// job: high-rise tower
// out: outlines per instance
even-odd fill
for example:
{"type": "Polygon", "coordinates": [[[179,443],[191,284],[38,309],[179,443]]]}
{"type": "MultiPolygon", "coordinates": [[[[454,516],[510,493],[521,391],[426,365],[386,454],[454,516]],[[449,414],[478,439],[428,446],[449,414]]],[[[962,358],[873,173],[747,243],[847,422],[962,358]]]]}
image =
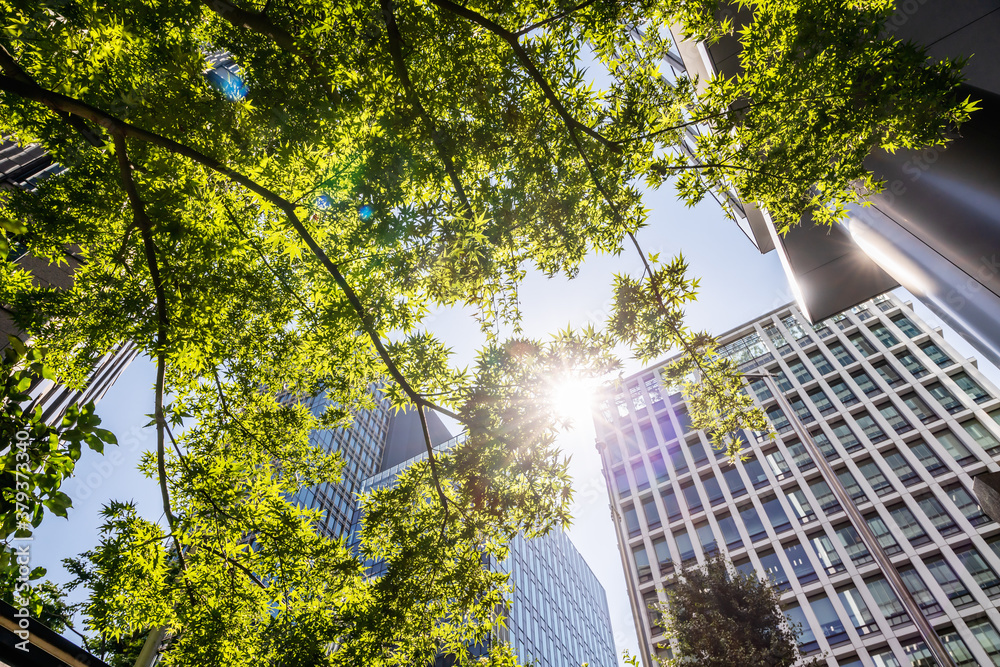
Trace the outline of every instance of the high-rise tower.
{"type": "MultiPolygon", "coordinates": [[[[509,574],[514,593],[508,600],[506,627],[499,628],[497,639],[510,644],[521,662],[539,667],[568,667],[588,663],[590,667],[616,667],[615,650],[605,590],[569,538],[557,528],[541,538],[527,539],[519,535],[512,541],[508,558],[501,562],[491,560],[489,568],[509,574]]],[[[427,457],[415,413],[395,415],[393,428],[398,436],[386,447],[382,469],[363,483],[363,492],[391,485],[402,471],[427,457]]],[[[444,453],[460,442],[463,435],[452,439],[435,443],[435,450],[444,453]]],[[[450,663],[445,655],[436,663],[442,667],[450,663]]],[[[376,563],[372,569],[372,576],[378,576],[379,570],[376,563]]]]}
{"type": "Polygon", "coordinates": [[[739,569],[769,577],[781,590],[781,604],[789,618],[802,624],[801,649],[807,653],[825,651],[828,665],[893,667],[934,664],[917,628],[861,533],[872,535],[956,665],[1000,665],[1000,574],[1000,526],[981,513],[971,492],[975,475],[1000,470],[1000,390],[896,297],[888,294],[811,327],[793,304],[784,306],[722,335],[720,351],[747,373],[771,373],[774,384],[755,379],[748,388],[778,433],[774,440],[744,433],[749,460],[735,465],[711,448],[704,432],[692,431],[682,396],[663,388],[658,367],[630,376],[594,416],[637,632],[645,652],[667,653],[657,615],[648,609],[680,566],[689,566],[722,551],[739,569]],[[868,529],[860,531],[791,424],[792,417],[801,423],[834,473],[831,483],[844,491],[868,529]],[[796,415],[784,414],[773,391],[780,391],[796,415]]]}

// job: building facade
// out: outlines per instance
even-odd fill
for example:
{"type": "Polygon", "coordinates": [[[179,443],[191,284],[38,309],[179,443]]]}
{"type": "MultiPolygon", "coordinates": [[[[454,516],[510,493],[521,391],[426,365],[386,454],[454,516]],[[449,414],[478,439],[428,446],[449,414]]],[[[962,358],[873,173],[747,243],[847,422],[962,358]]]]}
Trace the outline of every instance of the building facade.
{"type": "MultiPolygon", "coordinates": [[[[843,224],[828,228],[804,219],[784,235],[777,234],[768,213],[738,200],[738,194],[722,193],[732,206],[735,220],[761,253],[777,251],[802,314],[814,323],[901,284],[994,364],[1000,365],[1000,260],[994,250],[1000,246],[1000,52],[1000,18],[995,3],[981,0],[959,3],[943,0],[911,0],[898,3],[885,28],[896,38],[926,46],[930,59],[968,60],[963,70],[966,80],[960,96],[982,101],[979,109],[944,149],[874,151],[863,164],[886,186],[883,192],[870,197],[871,207],[851,206],[843,224]]],[[[739,27],[752,21],[751,10],[731,4],[728,10],[737,30],[710,45],[680,38],[664,62],[676,72],[686,72],[704,82],[717,73],[729,77],[741,74],[739,27]]],[[[683,32],[678,26],[672,32],[679,37],[683,32]]]]}
{"type": "Polygon", "coordinates": [[[720,336],[720,352],[733,359],[744,373],[771,373],[774,384],[755,379],[747,388],[767,414],[778,436],[772,439],[744,432],[747,461],[734,464],[712,449],[705,434],[691,429],[683,397],[663,387],[658,367],[630,376],[595,414],[595,424],[640,645],[646,653],[668,654],[658,617],[648,606],[662,600],[674,572],[722,552],[740,570],[766,576],[781,589],[781,603],[791,621],[802,623],[801,648],[806,653],[825,653],[827,665],[895,667],[935,665],[935,661],[860,532],[776,400],[773,390],[780,391],[836,476],[832,483],[843,489],[957,666],[1000,665],[1000,613],[994,607],[1000,595],[1000,526],[982,513],[972,494],[973,476],[1000,470],[1000,390],[980,373],[974,361],[962,359],[937,330],[932,330],[895,296],[885,295],[812,326],[792,303],[720,336]]]}
{"type": "MultiPolygon", "coordinates": [[[[503,561],[490,560],[490,569],[507,573],[514,592],[508,599],[506,627],[499,628],[497,639],[510,645],[522,664],[538,667],[574,667],[586,663],[591,667],[616,667],[615,648],[605,590],[582,556],[564,532],[554,528],[549,534],[531,540],[519,535],[511,542],[509,556],[503,561]]],[[[400,473],[413,464],[426,458],[426,451],[400,462],[397,452],[413,446],[398,439],[385,452],[386,461],[391,464],[364,482],[362,492],[392,485],[400,473]]],[[[445,453],[462,441],[462,435],[435,445],[435,451],[445,453]]],[[[370,573],[376,577],[379,572],[379,564],[371,564],[370,573]]],[[[438,666],[450,664],[445,655],[438,659],[438,666]]]]}
{"type": "MultiPolygon", "coordinates": [[[[327,536],[336,539],[349,536],[353,520],[357,507],[356,494],[361,491],[364,481],[379,470],[388,439],[391,416],[391,411],[386,401],[376,398],[377,405],[374,410],[359,411],[351,428],[316,430],[310,434],[310,443],[330,453],[339,452],[344,463],[341,480],[337,482],[327,482],[315,487],[303,488],[293,497],[293,501],[311,509],[319,509],[325,511],[318,528],[327,536]]],[[[325,395],[304,399],[303,402],[318,418],[330,404],[325,395]]]]}

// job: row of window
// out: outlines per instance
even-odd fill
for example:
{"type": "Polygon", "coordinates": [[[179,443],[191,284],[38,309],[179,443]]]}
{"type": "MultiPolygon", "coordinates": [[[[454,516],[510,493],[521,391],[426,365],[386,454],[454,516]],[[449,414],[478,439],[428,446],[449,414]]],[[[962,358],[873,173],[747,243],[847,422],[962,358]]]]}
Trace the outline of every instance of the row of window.
{"type": "MultiPolygon", "coordinates": [[[[886,578],[881,573],[866,578],[864,582],[867,598],[852,581],[837,587],[836,592],[841,611],[824,592],[809,598],[808,603],[829,646],[835,646],[851,640],[847,627],[852,627],[857,635],[862,637],[881,631],[871,609],[871,602],[890,628],[906,625],[911,620],[886,578]]],[[[1000,595],[1000,578],[979,551],[972,545],[957,549],[956,556],[966,571],[961,577],[941,554],[927,556],[921,560],[938,588],[953,606],[960,608],[976,602],[963,576],[992,598],[1000,595]]],[[[946,613],[914,565],[907,564],[896,568],[905,586],[927,619],[946,613]]],[[[769,550],[759,554],[759,571],[748,558],[733,564],[745,576],[755,576],[758,571],[765,573],[772,583],[782,591],[790,588],[789,576],[776,551],[769,550]]],[[[818,577],[802,544],[796,541],[781,546],[793,577],[802,585],[816,581],[818,577]]],[[[807,653],[819,648],[812,627],[798,603],[785,609],[791,621],[802,625],[803,631],[798,640],[807,653]]],[[[968,626],[995,663],[1000,666],[1000,642],[994,641],[995,631],[974,621],[968,626]]],[[[823,533],[809,539],[823,563],[831,562],[843,569],[829,538],[823,533]]],[[[867,553],[856,532],[848,532],[845,538],[843,527],[837,531],[842,542],[867,553]]],[[[641,579],[651,567],[644,552],[635,551],[634,556],[641,579]]],[[[650,625],[655,631],[662,631],[656,612],[651,610],[650,625]]],[[[989,547],[1000,556],[1000,537],[993,539],[989,547]]],[[[662,569],[669,566],[662,563],[662,552],[657,548],[655,555],[662,569]]],[[[655,590],[644,596],[650,602],[656,602],[655,590]]],[[[875,664],[896,665],[883,656],[883,661],[875,664]]]]}
{"type": "MultiPolygon", "coordinates": [[[[769,539],[765,525],[770,525],[776,537],[793,528],[792,523],[778,498],[770,496],[761,499],[765,523],[754,504],[746,505],[732,514],[726,512],[714,517],[725,549],[730,552],[746,546],[745,539],[757,543],[769,539]],[[747,538],[738,529],[743,526],[747,538]]],[[[960,482],[942,489],[953,511],[948,510],[939,498],[929,491],[913,499],[929,525],[944,538],[964,531],[953,515],[961,514],[973,527],[990,521],[969,492],[960,482]]],[[[821,479],[809,484],[809,496],[796,486],[785,490],[786,501],[797,521],[806,526],[816,521],[816,508],[832,518],[843,510],[829,486],[821,479]]],[[[685,527],[680,527],[652,539],[659,575],[662,579],[672,572],[677,557],[684,566],[696,560],[695,546],[685,527]]],[[[885,508],[901,534],[916,548],[935,540],[907,504],[902,501],[885,508]]],[[[863,517],[884,551],[891,556],[904,550],[890,529],[878,509],[873,509],[863,517]]],[[[850,523],[835,529],[841,545],[852,561],[859,567],[874,560],[850,523]]],[[[845,570],[842,560],[825,534],[821,532],[812,536],[817,558],[829,575],[845,570]]],[[[703,553],[710,557],[719,551],[719,540],[709,521],[702,521],[693,528],[703,553]]],[[[651,581],[654,576],[644,543],[633,547],[633,557],[640,584],[651,581]]],[[[661,527],[658,507],[651,497],[641,504],[648,531],[654,531],[661,527]]],[[[624,511],[626,529],[631,539],[643,533],[637,509],[627,507],[624,511]]],[[[1000,580],[988,591],[991,596],[1000,591],[1000,580]]],[[[858,485],[851,477],[849,489],[858,485]]]]}
{"type": "MultiPolygon", "coordinates": [[[[612,472],[615,489],[620,499],[629,498],[634,491],[641,492],[654,485],[661,486],[671,480],[671,470],[675,479],[690,471],[684,450],[679,444],[668,448],[665,456],[661,449],[650,453],[647,458],[638,458],[630,463],[634,488],[624,466],[615,467],[612,472]]],[[[947,427],[933,434],[939,445],[962,467],[974,462],[979,458],[947,427]]],[[[881,455],[903,486],[910,486],[924,480],[897,448],[891,447],[881,455]]],[[[947,473],[950,469],[922,439],[905,443],[914,457],[932,477],[947,473]]],[[[1000,451],[1000,441],[974,417],[959,423],[968,435],[991,457],[1000,451]]],[[[839,446],[848,454],[862,450],[863,444],[847,423],[841,421],[828,424],[839,446]]],[[[763,456],[778,482],[791,477],[791,468],[782,449],[776,448],[763,456]]],[[[710,469],[700,479],[710,506],[726,502],[716,472],[710,469]]],[[[794,464],[804,472],[816,466],[802,442],[795,440],[786,443],[785,447],[794,464]]],[[[745,494],[745,486],[738,467],[726,465],[720,474],[734,498],[745,494]]],[[[867,438],[875,443],[889,438],[866,412],[857,416],[856,421],[867,438]]],[[[832,461],[842,456],[825,431],[819,430],[810,434],[826,459],[832,461]]],[[[751,459],[741,464],[754,488],[769,483],[758,459],[751,459]]],[[[700,510],[703,505],[693,479],[680,487],[691,512],[700,510]]],[[[696,469],[706,466],[710,460],[703,444],[699,441],[688,445],[687,450],[696,469]]],[[[863,474],[870,479],[884,478],[877,465],[869,460],[858,464],[863,474]]],[[[886,481],[879,481],[880,486],[877,490],[892,491],[892,485],[886,481]]],[[[1000,408],[988,414],[1000,425],[1000,408]]],[[[713,450],[717,458],[722,458],[723,452],[713,450]]],[[[663,492],[665,498],[673,492],[663,492]]]]}

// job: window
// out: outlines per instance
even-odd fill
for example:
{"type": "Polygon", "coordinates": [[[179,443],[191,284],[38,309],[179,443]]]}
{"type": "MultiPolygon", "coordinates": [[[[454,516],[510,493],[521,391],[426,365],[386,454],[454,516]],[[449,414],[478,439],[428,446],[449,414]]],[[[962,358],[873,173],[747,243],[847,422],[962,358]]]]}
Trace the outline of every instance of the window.
{"type": "Polygon", "coordinates": [[[934,398],[948,413],[953,414],[964,409],[964,405],[946,388],[941,384],[936,382],[925,387],[934,398]]]}
{"type": "Polygon", "coordinates": [[[654,429],[651,423],[646,423],[641,425],[640,426],[640,430],[645,447],[648,450],[653,450],[657,449],[659,444],[656,438],[654,429]]]}
{"type": "Polygon", "coordinates": [[[650,486],[646,469],[643,461],[640,459],[632,464],[631,468],[637,483],[638,490],[644,490],[650,486]]]}
{"type": "Polygon", "coordinates": [[[907,590],[911,595],[925,617],[930,618],[942,614],[943,610],[915,569],[912,565],[898,568],[898,572],[907,590]]]}
{"type": "Polygon", "coordinates": [[[773,395],[765,381],[761,379],[757,379],[750,382],[751,387],[755,393],[759,401],[763,402],[773,398],[773,395]]]}
{"type": "Polygon", "coordinates": [[[807,619],[800,606],[796,604],[786,609],[784,613],[791,627],[800,626],[800,633],[797,637],[797,643],[801,653],[807,654],[818,649],[818,643],[807,619]]]}
{"type": "Polygon", "coordinates": [[[903,606],[887,581],[882,575],[865,582],[880,611],[889,624],[894,627],[908,622],[909,618],[905,611],[903,606]]]}
{"type": "Polygon", "coordinates": [[[903,379],[893,367],[887,361],[878,361],[872,365],[882,378],[890,387],[894,387],[904,383],[903,379]]]}
{"type": "Polygon", "coordinates": [[[976,442],[984,451],[992,457],[1000,453],[1000,443],[977,419],[973,418],[960,423],[963,428],[976,442]]]}
{"type": "Polygon", "coordinates": [[[951,379],[973,400],[977,403],[982,403],[991,399],[990,395],[965,372],[963,371],[952,376],[951,379]]]}
{"type": "Polygon", "coordinates": [[[1000,595],[1000,579],[992,568],[982,556],[977,549],[971,546],[956,552],[956,555],[976,584],[989,598],[994,598],[1000,595]]]}
{"type": "Polygon", "coordinates": [[[675,475],[678,476],[688,471],[688,465],[681,446],[675,443],[672,447],[668,447],[668,453],[675,475]]]}
{"type": "Polygon", "coordinates": [[[927,534],[907,506],[900,504],[888,509],[891,516],[903,534],[915,547],[930,542],[931,538],[927,534]]]}
{"type": "Polygon", "coordinates": [[[858,463],[858,467],[861,474],[876,493],[877,495],[881,496],[891,492],[894,490],[891,484],[886,478],[873,460],[870,459],[863,462],[858,463]]]}
{"type": "Polygon", "coordinates": [[[631,490],[627,475],[624,469],[619,469],[614,471],[615,483],[619,498],[625,498],[631,495],[631,490]]]}
{"type": "Polygon", "coordinates": [[[892,318],[892,321],[903,334],[910,338],[914,338],[920,335],[920,330],[904,315],[900,314],[892,318]]]}
{"type": "Polygon", "coordinates": [[[727,549],[731,551],[743,547],[743,542],[736,523],[731,515],[727,514],[718,518],[718,525],[724,541],[725,541],[727,549]]]}
{"type": "Polygon", "coordinates": [[[835,532],[840,540],[843,547],[855,565],[859,567],[873,561],[871,554],[854,527],[849,524],[835,528],[835,532]]]}
{"type": "Polygon", "coordinates": [[[863,412],[856,416],[856,422],[861,428],[867,438],[873,443],[877,443],[889,438],[868,413],[863,412]]]}
{"type": "Polygon", "coordinates": [[[622,463],[623,459],[621,449],[618,445],[616,440],[613,435],[609,435],[605,440],[606,446],[611,455],[612,463],[617,464],[622,463]]]}
{"type": "Polygon", "coordinates": [[[781,480],[790,475],[790,469],[781,451],[776,450],[766,454],[765,459],[777,479],[781,480]]]}
{"type": "Polygon", "coordinates": [[[696,559],[695,551],[690,537],[684,529],[674,533],[674,539],[680,554],[682,564],[687,564],[696,559]]]}
{"type": "Polygon", "coordinates": [[[809,353],[808,357],[810,361],[821,375],[826,375],[835,371],[833,366],[819,350],[809,353]]]}
{"type": "Polygon", "coordinates": [[[816,389],[807,393],[811,401],[821,414],[826,415],[836,411],[837,409],[826,395],[824,391],[820,389],[816,389]]]}
{"type": "Polygon", "coordinates": [[[879,514],[875,513],[865,517],[865,521],[876,538],[878,542],[887,555],[893,555],[902,551],[901,547],[879,514]]]}
{"type": "Polygon", "coordinates": [[[913,430],[913,428],[900,413],[892,403],[887,403],[876,407],[882,416],[897,433],[901,433],[913,430]]]}
{"type": "Polygon", "coordinates": [[[710,524],[705,523],[695,527],[695,529],[704,554],[709,557],[715,555],[718,551],[715,535],[712,530],[710,524]]]}
{"type": "Polygon", "coordinates": [[[836,472],[836,474],[846,492],[856,504],[862,502],[866,499],[867,495],[865,490],[861,488],[856,479],[850,471],[845,469],[836,472]]]}
{"type": "Polygon", "coordinates": [[[781,369],[774,369],[768,372],[770,372],[776,385],[781,392],[786,392],[792,390],[793,386],[781,369]]]}
{"type": "Polygon", "coordinates": [[[974,598],[960,580],[955,572],[942,556],[929,560],[925,560],[925,564],[938,584],[946,594],[949,600],[956,608],[974,602],[974,598]]]}
{"type": "Polygon", "coordinates": [[[672,490],[667,490],[661,494],[661,499],[668,515],[668,521],[672,522],[680,518],[682,515],[677,498],[672,490]]]}
{"type": "Polygon", "coordinates": [[[790,505],[801,524],[809,523],[815,519],[815,514],[804,493],[801,489],[795,488],[786,492],[786,496],[790,505]]]}
{"type": "Polygon", "coordinates": [[[816,445],[827,460],[832,460],[838,458],[839,454],[826,434],[822,431],[815,431],[810,433],[810,435],[816,445]]]}
{"type": "Polygon", "coordinates": [[[796,320],[794,316],[790,315],[783,318],[781,321],[785,328],[791,333],[793,338],[797,340],[807,336],[806,332],[800,324],[796,320]]]}
{"type": "Polygon", "coordinates": [[[800,360],[796,359],[797,360],[790,360],[789,365],[789,370],[801,385],[812,380],[813,378],[811,374],[800,360]]]}
{"type": "MultiPolygon", "coordinates": [[[[662,631],[662,614],[659,610],[658,606],[659,602],[657,593],[653,590],[643,595],[643,604],[646,609],[647,616],[647,620],[654,634],[660,634],[662,631]]],[[[549,652],[551,655],[551,648],[549,652]]]]}
{"type": "Polygon", "coordinates": [[[942,368],[948,367],[955,362],[943,352],[936,344],[929,342],[919,346],[922,351],[937,365],[942,368]]]}
{"type": "Polygon", "coordinates": [[[825,338],[829,337],[833,332],[828,328],[824,322],[821,322],[816,324],[812,325],[813,331],[817,333],[821,338],[825,338]]]}
{"type": "Polygon", "coordinates": [[[927,517],[933,527],[943,536],[952,535],[962,531],[959,527],[953,520],[939,500],[932,495],[925,495],[915,499],[918,505],[927,517]]]}
{"type": "Polygon", "coordinates": [[[731,466],[723,471],[723,477],[731,494],[734,498],[746,494],[746,489],[738,468],[731,466]]]}
{"type": "Polygon", "coordinates": [[[759,488],[768,484],[768,480],[765,472],[758,459],[749,459],[743,463],[746,472],[751,483],[755,488],[759,488]]]}
{"type": "Polygon", "coordinates": [[[890,649],[885,649],[871,655],[875,667],[901,667],[899,662],[890,649]]]}
{"type": "Polygon", "coordinates": [[[767,499],[762,499],[762,505],[768,520],[775,533],[779,533],[790,528],[791,525],[778,499],[774,497],[767,499]]]}
{"type": "Polygon", "coordinates": [[[914,639],[913,643],[904,645],[903,648],[910,667],[935,667],[937,664],[930,651],[924,642],[920,640],[914,639]]]}
{"type": "Polygon", "coordinates": [[[862,448],[862,444],[847,424],[843,422],[839,422],[831,425],[834,434],[841,446],[849,453],[856,451],[862,448]]]}
{"type": "Polygon", "coordinates": [[[768,418],[777,432],[782,433],[791,431],[792,427],[784,413],[779,407],[772,407],[766,411],[768,418]]]}
{"type": "Polygon", "coordinates": [[[895,346],[899,342],[885,326],[881,324],[875,324],[869,329],[880,342],[881,342],[884,347],[889,348],[895,346]]]}
{"type": "Polygon", "coordinates": [[[634,432],[632,429],[622,431],[622,435],[626,446],[629,458],[639,455],[640,451],[636,440],[634,432]]]}
{"type": "Polygon", "coordinates": [[[769,551],[760,555],[760,560],[761,566],[765,574],[772,584],[780,590],[785,590],[790,588],[788,579],[778,557],[774,551],[769,551]]]}
{"type": "Polygon", "coordinates": [[[772,324],[762,326],[765,332],[771,340],[779,354],[787,354],[791,349],[784,337],[777,327],[772,324]]]}
{"type": "Polygon", "coordinates": [[[872,396],[882,393],[882,391],[865,371],[856,371],[850,375],[860,389],[868,396],[872,396]]]}
{"type": "Polygon", "coordinates": [[[825,481],[821,480],[815,480],[808,485],[820,508],[828,515],[836,513],[842,509],[834,494],[825,481]]]}
{"type": "Polygon", "coordinates": [[[672,440],[676,439],[676,433],[672,422],[669,413],[663,413],[656,418],[659,425],[664,442],[668,442],[672,440]]]}
{"type": "Polygon", "coordinates": [[[789,402],[799,420],[804,423],[809,423],[816,420],[801,397],[796,396],[789,399],[789,402]]]}
{"type": "Polygon", "coordinates": [[[933,434],[941,445],[956,461],[960,465],[965,465],[976,460],[976,458],[954,434],[949,429],[933,434]]]}
{"type": "Polygon", "coordinates": [[[967,621],[968,627],[977,640],[980,645],[987,654],[995,667],[1000,667],[1000,635],[988,619],[983,618],[972,621],[967,621]]]}
{"type": "Polygon", "coordinates": [[[637,384],[629,387],[629,391],[632,402],[636,412],[644,411],[646,406],[645,399],[640,386],[637,384]]]}
{"type": "Polygon", "coordinates": [[[665,463],[661,454],[659,453],[650,454],[650,462],[656,479],[658,483],[661,483],[669,480],[669,475],[665,463]]]}
{"type": "Polygon", "coordinates": [[[815,467],[815,463],[802,443],[798,441],[795,441],[786,445],[789,453],[793,461],[800,470],[804,472],[809,470],[815,467]]]}
{"type": "Polygon", "coordinates": [[[784,550],[785,554],[796,578],[802,586],[815,581],[819,578],[818,577],[809,559],[805,549],[798,541],[785,545],[784,550]]]}
{"type": "Polygon", "coordinates": [[[834,357],[841,366],[845,367],[856,361],[854,357],[841,343],[837,342],[829,345],[829,348],[834,357]]]}
{"type": "Polygon", "coordinates": [[[702,483],[711,506],[715,506],[725,501],[724,495],[718,480],[713,477],[702,478],[702,483]]]}
{"type": "Polygon", "coordinates": [[[666,537],[661,536],[653,540],[653,546],[658,568],[661,575],[667,575],[673,568],[670,551],[666,537]]]}
{"type": "Polygon", "coordinates": [[[906,486],[917,483],[922,480],[919,475],[909,464],[903,455],[894,448],[883,453],[883,458],[889,466],[896,478],[906,486]]]}
{"type": "Polygon", "coordinates": [[[689,513],[695,513],[701,511],[703,507],[701,499],[697,489],[693,484],[689,484],[682,487],[682,490],[689,513]]]}
{"type": "Polygon", "coordinates": [[[755,542],[766,537],[766,531],[755,508],[752,505],[740,510],[741,520],[750,538],[751,542],[755,542]]]}
{"type": "Polygon", "coordinates": [[[655,410],[659,410],[664,407],[662,395],[660,388],[660,382],[655,376],[647,376],[644,381],[646,391],[655,410]]]}
{"type": "Polygon", "coordinates": [[[927,470],[932,475],[937,476],[948,471],[948,468],[926,443],[921,441],[917,441],[909,444],[910,449],[920,462],[927,470]]]}
{"type": "Polygon", "coordinates": [[[896,352],[895,357],[901,364],[913,377],[918,379],[928,374],[926,369],[917,359],[912,353],[905,349],[896,352]]]}
{"type": "Polygon", "coordinates": [[[643,546],[637,546],[632,549],[633,554],[633,558],[638,578],[640,584],[644,583],[653,579],[652,571],[646,550],[643,546]]]}
{"type": "MultiPolygon", "coordinates": [[[[831,646],[843,643],[849,640],[846,629],[830,600],[824,596],[810,600],[810,606],[819,624],[821,630],[831,646]]],[[[862,664],[857,660],[858,665],[862,664]]]]}
{"type": "Polygon", "coordinates": [[[834,574],[845,570],[842,560],[829,537],[824,533],[811,536],[808,538],[821,564],[824,568],[827,574],[834,574]]]}
{"type": "Polygon", "coordinates": [[[956,507],[969,522],[974,526],[986,523],[992,520],[980,509],[977,501],[973,497],[962,484],[954,484],[943,489],[948,498],[953,502],[956,507]]]}
{"type": "Polygon", "coordinates": [[[641,527],[636,510],[632,507],[627,507],[624,512],[626,527],[630,538],[641,534],[641,527]]]}
{"type": "Polygon", "coordinates": [[[859,400],[844,381],[840,379],[831,382],[830,387],[838,399],[843,405],[848,406],[853,405],[859,402],[859,400]]]}
{"type": "Polygon", "coordinates": [[[861,333],[856,333],[848,337],[849,340],[860,353],[865,357],[875,354],[877,350],[861,333]]]}
{"type": "Polygon", "coordinates": [[[654,498],[650,497],[642,501],[642,505],[643,513],[645,516],[648,528],[651,530],[661,527],[661,522],[659,512],[654,498]]]}
{"type": "Polygon", "coordinates": [[[936,415],[921,398],[914,393],[910,393],[900,397],[912,413],[923,423],[929,423],[939,419],[936,415]]]}

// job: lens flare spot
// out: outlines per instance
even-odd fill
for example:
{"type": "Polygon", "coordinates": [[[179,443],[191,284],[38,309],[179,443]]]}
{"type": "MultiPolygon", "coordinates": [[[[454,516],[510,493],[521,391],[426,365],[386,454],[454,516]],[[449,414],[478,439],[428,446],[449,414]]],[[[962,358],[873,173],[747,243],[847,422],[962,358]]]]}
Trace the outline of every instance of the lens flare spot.
{"type": "Polygon", "coordinates": [[[372,206],[366,204],[360,207],[358,212],[360,217],[363,221],[367,221],[371,219],[374,214],[374,210],[372,206]]]}

